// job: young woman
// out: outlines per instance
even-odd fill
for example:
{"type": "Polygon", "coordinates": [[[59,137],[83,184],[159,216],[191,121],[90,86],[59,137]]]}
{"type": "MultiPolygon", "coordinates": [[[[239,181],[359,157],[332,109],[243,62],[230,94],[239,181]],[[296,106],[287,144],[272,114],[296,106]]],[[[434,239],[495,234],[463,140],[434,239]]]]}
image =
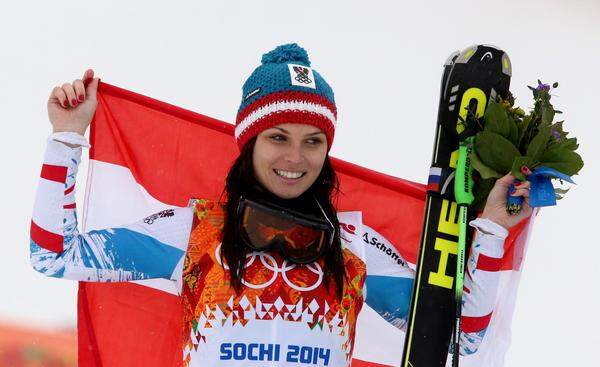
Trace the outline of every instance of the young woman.
{"type": "MultiPolygon", "coordinates": [[[[31,259],[33,268],[48,276],[85,281],[125,281],[164,277],[178,283],[184,307],[183,358],[185,366],[292,366],[301,363],[318,366],[346,366],[351,362],[357,317],[365,300],[388,321],[399,327],[404,326],[412,283],[402,292],[368,288],[369,297],[365,297],[369,265],[360,244],[342,245],[339,223],[334,205],[338,184],[328,153],[333,141],[337,112],[332,90],[320,74],[311,68],[306,51],[295,44],[287,44],[263,55],[262,63],[246,81],[236,123],[235,138],[241,152],[228,173],[223,202],[199,200],[189,207],[165,210],[130,225],[79,233],[74,202],[74,186],[82,146],[89,146],[83,136],[94,114],[98,81],[91,70],[86,71],[82,79],[54,88],[47,103],[53,133],[49,139],[34,209],[31,231],[31,259]]],[[[478,230],[468,264],[470,270],[476,268],[479,255],[501,258],[507,230],[532,213],[527,201],[521,214],[511,217],[505,210],[506,191],[515,177],[507,176],[498,180],[489,197],[482,217],[470,223],[478,230]]],[[[471,271],[465,285],[473,291],[465,294],[465,310],[481,316],[491,313],[497,285],[497,274],[471,271]]],[[[465,329],[461,338],[461,353],[473,353],[483,337],[487,324],[478,322],[476,329],[465,329]]],[[[405,262],[398,262],[397,268],[389,269],[390,274],[406,273],[414,277],[405,262]]],[[[525,182],[513,194],[528,198],[528,186],[525,182]]]]}

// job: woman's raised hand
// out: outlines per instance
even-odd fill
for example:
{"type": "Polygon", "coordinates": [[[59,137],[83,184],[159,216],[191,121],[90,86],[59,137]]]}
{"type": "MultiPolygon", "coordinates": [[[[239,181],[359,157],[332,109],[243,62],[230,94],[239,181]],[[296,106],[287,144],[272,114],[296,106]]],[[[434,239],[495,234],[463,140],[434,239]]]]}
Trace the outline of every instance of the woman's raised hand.
{"type": "MultiPolygon", "coordinates": [[[[485,207],[483,211],[482,218],[487,218],[508,229],[514,226],[524,219],[532,214],[532,209],[529,204],[529,194],[530,182],[526,181],[515,185],[515,191],[511,196],[520,196],[524,198],[521,211],[516,215],[510,215],[506,209],[507,201],[506,197],[510,185],[514,182],[515,178],[510,173],[497,180],[488,197],[485,207]]],[[[527,175],[531,173],[528,168],[523,173],[527,175]]]]}
{"type": "Polygon", "coordinates": [[[48,100],[48,115],[53,128],[53,132],[75,132],[84,135],[94,115],[97,104],[96,95],[99,79],[94,77],[93,69],[89,69],[84,72],[83,78],[74,80],[73,83],[66,83],[53,89],[48,100]]]}

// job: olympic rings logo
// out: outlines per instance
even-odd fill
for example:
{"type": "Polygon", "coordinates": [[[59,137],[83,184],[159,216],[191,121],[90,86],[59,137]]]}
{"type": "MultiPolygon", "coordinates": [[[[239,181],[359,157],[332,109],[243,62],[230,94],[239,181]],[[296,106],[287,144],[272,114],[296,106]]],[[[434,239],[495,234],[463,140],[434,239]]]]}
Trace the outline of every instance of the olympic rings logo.
{"type": "MultiPolygon", "coordinates": [[[[257,258],[264,267],[273,272],[272,276],[267,282],[259,284],[252,283],[242,278],[242,284],[253,289],[262,289],[267,287],[274,283],[280,273],[285,283],[293,289],[298,291],[305,292],[313,290],[317,288],[322,283],[323,279],[324,273],[320,265],[316,261],[310,264],[300,265],[304,267],[314,274],[318,275],[318,279],[314,284],[305,287],[303,286],[297,285],[290,281],[286,273],[299,265],[291,262],[288,266],[288,261],[284,260],[280,268],[275,258],[267,253],[254,251],[254,252],[248,254],[246,260],[245,269],[254,264],[257,258]]],[[[215,259],[224,269],[229,270],[229,267],[221,262],[220,249],[222,244],[219,244],[215,250],[215,259]]]]}
{"type": "Polygon", "coordinates": [[[308,84],[312,83],[312,81],[309,76],[309,69],[307,68],[302,67],[298,66],[294,66],[293,69],[296,73],[296,75],[295,80],[301,83],[308,84]]]}

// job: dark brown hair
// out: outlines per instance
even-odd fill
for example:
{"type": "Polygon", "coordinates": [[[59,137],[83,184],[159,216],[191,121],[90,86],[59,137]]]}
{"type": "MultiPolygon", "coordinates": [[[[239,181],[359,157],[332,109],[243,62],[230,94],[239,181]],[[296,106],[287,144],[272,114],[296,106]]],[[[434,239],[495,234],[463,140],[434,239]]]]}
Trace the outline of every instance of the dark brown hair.
{"type": "MultiPolygon", "coordinates": [[[[242,281],[245,271],[246,256],[251,251],[243,243],[239,233],[237,211],[239,200],[242,195],[251,197],[257,194],[272,200],[284,201],[262,187],[255,177],[252,156],[256,140],[254,138],[245,144],[240,154],[233,164],[228,173],[224,193],[227,200],[225,204],[225,218],[221,250],[221,257],[228,266],[232,287],[239,293],[243,286],[242,281]]],[[[340,227],[334,204],[339,192],[339,182],[328,154],[320,173],[313,185],[297,199],[289,199],[290,203],[314,203],[313,196],[317,199],[335,228],[333,244],[324,252],[324,284],[329,289],[333,280],[336,295],[341,299],[343,290],[343,284],[346,278],[344,263],[340,238],[340,227]]]]}

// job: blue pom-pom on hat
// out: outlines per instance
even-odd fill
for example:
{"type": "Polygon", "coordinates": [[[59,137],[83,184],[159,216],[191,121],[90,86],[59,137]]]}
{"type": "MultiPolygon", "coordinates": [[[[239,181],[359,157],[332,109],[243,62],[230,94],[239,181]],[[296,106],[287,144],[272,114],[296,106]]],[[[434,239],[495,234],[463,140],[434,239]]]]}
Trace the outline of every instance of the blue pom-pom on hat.
{"type": "Polygon", "coordinates": [[[305,49],[299,46],[295,43],[291,43],[278,46],[273,50],[263,55],[261,62],[262,64],[279,63],[293,63],[300,64],[306,66],[310,66],[308,54],[305,49]]]}
{"type": "Polygon", "coordinates": [[[326,134],[329,151],[333,141],[337,112],[333,92],[331,88],[322,76],[312,68],[307,51],[295,43],[291,43],[279,46],[262,56],[261,65],[257,67],[243,85],[242,89],[243,95],[236,119],[235,138],[240,149],[252,138],[267,129],[285,123],[294,123],[311,125],[317,127],[326,134]]]}

